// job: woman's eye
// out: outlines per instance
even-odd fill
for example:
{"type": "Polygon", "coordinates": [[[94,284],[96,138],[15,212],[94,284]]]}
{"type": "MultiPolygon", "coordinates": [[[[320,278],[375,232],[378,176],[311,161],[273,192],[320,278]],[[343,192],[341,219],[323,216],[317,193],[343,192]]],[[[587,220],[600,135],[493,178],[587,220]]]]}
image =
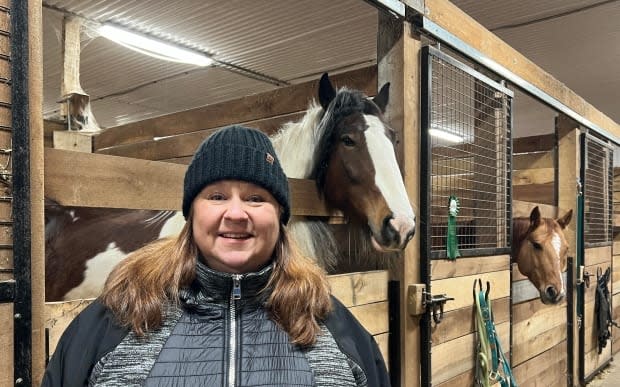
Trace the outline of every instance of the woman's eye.
{"type": "Polygon", "coordinates": [[[262,196],[258,195],[252,195],[247,198],[247,201],[255,203],[260,203],[265,201],[262,196]]]}
{"type": "Polygon", "coordinates": [[[208,196],[209,201],[210,200],[218,201],[220,200],[224,200],[225,198],[223,194],[219,193],[213,193],[208,196]]]}
{"type": "Polygon", "coordinates": [[[350,136],[346,135],[345,135],[341,137],[341,142],[346,146],[351,147],[355,146],[355,142],[350,136]]]}

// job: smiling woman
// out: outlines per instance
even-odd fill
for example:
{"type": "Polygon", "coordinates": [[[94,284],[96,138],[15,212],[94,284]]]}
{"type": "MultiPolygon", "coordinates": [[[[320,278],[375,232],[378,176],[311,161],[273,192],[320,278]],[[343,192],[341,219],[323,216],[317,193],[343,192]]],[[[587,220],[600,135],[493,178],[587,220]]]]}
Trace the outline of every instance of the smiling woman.
{"type": "Polygon", "coordinates": [[[389,386],[388,376],[382,356],[374,339],[342,304],[331,296],[325,273],[316,263],[304,256],[288,236],[286,225],[290,217],[290,202],[288,182],[269,138],[258,130],[233,126],[217,131],[201,144],[188,167],[184,180],[183,211],[186,222],[178,237],[156,241],[137,251],[116,266],[108,278],[102,296],[78,315],[62,336],[45,374],[43,386],[120,385],[214,385],[327,386],[389,386]]]}

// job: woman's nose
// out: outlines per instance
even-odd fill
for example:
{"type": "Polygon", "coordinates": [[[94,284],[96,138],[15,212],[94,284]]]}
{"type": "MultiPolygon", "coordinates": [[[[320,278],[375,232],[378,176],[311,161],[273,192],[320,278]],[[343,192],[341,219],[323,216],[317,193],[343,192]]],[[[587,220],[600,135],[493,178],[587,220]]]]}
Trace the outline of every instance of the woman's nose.
{"type": "Polygon", "coordinates": [[[224,216],[226,219],[238,221],[245,220],[249,217],[245,210],[243,201],[238,198],[232,198],[229,202],[226,209],[224,216]]]}

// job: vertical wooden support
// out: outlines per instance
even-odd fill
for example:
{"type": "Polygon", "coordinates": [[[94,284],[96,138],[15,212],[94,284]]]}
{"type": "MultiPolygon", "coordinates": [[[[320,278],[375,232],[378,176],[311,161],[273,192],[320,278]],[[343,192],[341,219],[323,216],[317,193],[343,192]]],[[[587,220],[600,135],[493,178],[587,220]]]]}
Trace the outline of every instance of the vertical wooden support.
{"type": "MultiPolygon", "coordinates": [[[[577,220],[577,202],[578,188],[577,184],[580,172],[580,157],[579,126],[574,120],[563,114],[559,114],[555,123],[556,136],[558,141],[556,154],[558,173],[557,177],[558,207],[564,211],[573,209],[573,219],[564,231],[569,247],[569,256],[573,257],[573,272],[578,274],[577,259],[576,228],[577,220]]],[[[572,370],[572,386],[579,386],[578,368],[579,360],[579,331],[577,325],[577,308],[573,307],[571,311],[574,323],[572,332],[568,331],[567,336],[572,336],[572,364],[567,364],[572,370]]],[[[577,301],[577,287],[573,286],[572,294],[573,300],[577,301]]],[[[572,278],[573,284],[576,284],[576,274],[572,278]]],[[[563,212],[557,215],[562,216],[563,212]]]]}
{"type": "MultiPolygon", "coordinates": [[[[81,30],[81,19],[71,16],[65,16],[63,23],[63,40],[62,44],[63,66],[63,71],[61,75],[61,98],[64,98],[74,93],[85,94],[80,85],[80,56],[81,42],[80,38],[81,30]]],[[[61,113],[66,114],[66,104],[62,103],[61,113]]]]}
{"type": "MultiPolygon", "coordinates": [[[[409,198],[416,212],[420,203],[419,180],[420,160],[419,93],[420,87],[419,70],[421,44],[420,37],[414,34],[411,24],[379,11],[378,52],[378,86],[391,81],[390,96],[386,114],[387,120],[396,131],[400,140],[398,152],[399,160],[409,198]]],[[[407,310],[407,286],[420,282],[420,236],[417,232],[391,274],[392,279],[399,281],[400,311],[400,386],[420,386],[420,336],[419,317],[412,317],[413,311],[407,310]]]]}
{"type": "Polygon", "coordinates": [[[45,368],[44,294],[45,270],[44,253],[45,234],[44,207],[44,151],[43,102],[43,85],[42,10],[42,3],[38,0],[29,0],[29,44],[30,48],[29,85],[31,145],[30,161],[31,169],[30,173],[31,183],[31,227],[32,233],[31,240],[32,264],[31,262],[32,280],[32,368],[33,385],[40,385],[45,368]]]}

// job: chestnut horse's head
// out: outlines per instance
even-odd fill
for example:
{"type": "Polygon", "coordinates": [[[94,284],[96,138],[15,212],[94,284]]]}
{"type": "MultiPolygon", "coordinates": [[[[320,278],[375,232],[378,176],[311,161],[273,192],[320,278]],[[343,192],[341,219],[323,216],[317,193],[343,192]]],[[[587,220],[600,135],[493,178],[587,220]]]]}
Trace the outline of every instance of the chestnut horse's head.
{"type": "Polygon", "coordinates": [[[378,251],[385,252],[402,250],[413,236],[415,229],[415,215],[408,198],[395,154],[395,132],[384,122],[383,115],[388,101],[389,83],[383,86],[376,97],[370,99],[358,91],[345,89],[335,90],[325,73],[319,83],[319,101],[324,111],[318,130],[320,137],[314,155],[314,168],[311,175],[317,182],[318,189],[331,207],[342,209],[352,222],[357,222],[368,227],[372,244],[378,251]]]}
{"type": "Polygon", "coordinates": [[[530,217],[513,218],[513,259],[517,262],[519,271],[531,281],[539,292],[541,301],[546,304],[556,304],[564,298],[566,290],[562,274],[566,269],[567,264],[568,246],[563,230],[570,222],[572,215],[572,209],[559,219],[541,217],[540,210],[536,206],[531,212],[530,217]]]}

